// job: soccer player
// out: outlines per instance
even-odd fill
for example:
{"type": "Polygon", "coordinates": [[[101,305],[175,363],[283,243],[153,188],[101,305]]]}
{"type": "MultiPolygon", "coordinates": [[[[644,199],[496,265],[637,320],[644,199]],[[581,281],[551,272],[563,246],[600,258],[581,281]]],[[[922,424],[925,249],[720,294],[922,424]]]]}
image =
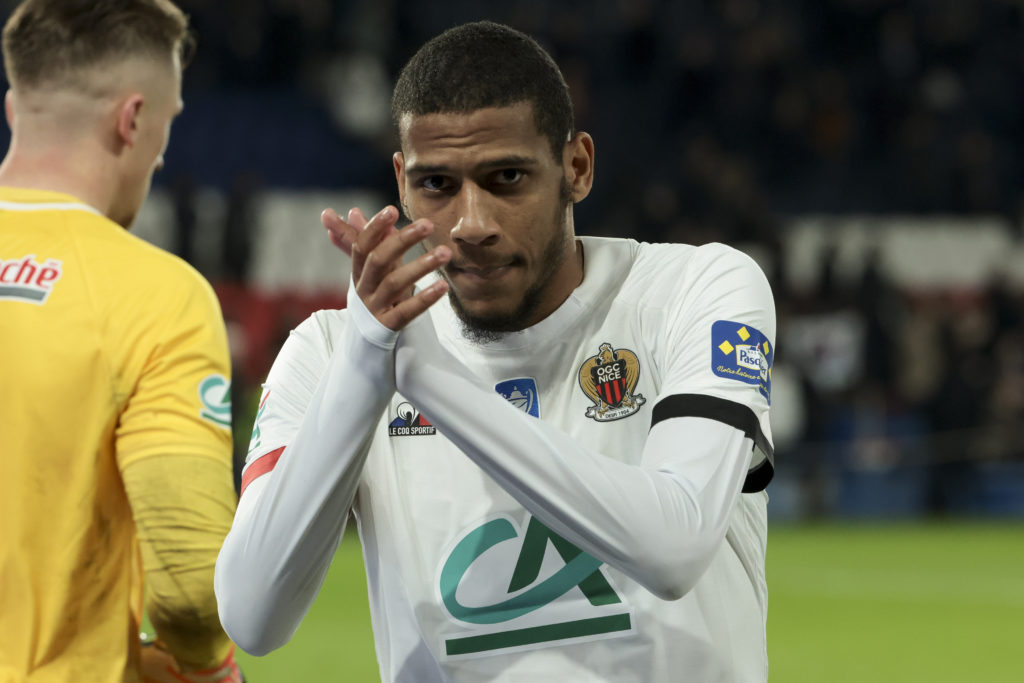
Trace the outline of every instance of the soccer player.
{"type": "Polygon", "coordinates": [[[346,311],[320,311],[294,330],[267,377],[234,523],[218,559],[215,585],[225,630],[246,650],[262,654],[287,642],[315,597],[352,509],[364,550],[379,668],[384,681],[765,681],[766,677],[766,486],[774,471],[768,417],[775,330],[774,304],[765,276],[749,258],[726,246],[661,245],[575,236],[572,205],[589,195],[594,171],[594,142],[574,127],[567,87],[555,63],[531,38],[501,25],[481,21],[451,29],[425,44],[401,72],[392,100],[401,148],[393,157],[401,205],[412,223],[398,231],[396,207],[386,207],[367,220],[360,210],[322,216],[335,244],[351,254],[353,275],[346,311]],[[424,253],[403,261],[418,244],[424,253]]]}
{"type": "Polygon", "coordinates": [[[3,474],[0,484],[0,682],[238,681],[232,645],[219,624],[212,584],[215,558],[236,506],[231,471],[229,361],[224,324],[212,289],[191,266],[127,233],[162,161],[172,119],[179,113],[183,48],[190,43],[186,16],[168,0],[26,0],[17,7],[3,28],[3,55],[10,88],[4,104],[13,139],[0,169],[0,428],[4,441],[3,474]],[[158,636],[155,646],[139,644],[145,586],[150,619],[158,636]]]}

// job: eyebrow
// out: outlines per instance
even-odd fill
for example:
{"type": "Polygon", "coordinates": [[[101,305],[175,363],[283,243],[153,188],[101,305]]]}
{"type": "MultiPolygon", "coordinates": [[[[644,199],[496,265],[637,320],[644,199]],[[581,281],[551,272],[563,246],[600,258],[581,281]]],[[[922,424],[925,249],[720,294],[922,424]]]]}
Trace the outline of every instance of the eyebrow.
{"type": "MultiPolygon", "coordinates": [[[[477,171],[485,171],[503,168],[518,167],[528,167],[538,165],[538,160],[532,157],[517,155],[509,155],[503,157],[482,161],[476,164],[473,168],[477,171]]],[[[406,169],[406,173],[410,175],[441,175],[451,173],[453,167],[442,164],[414,164],[406,169]]]]}

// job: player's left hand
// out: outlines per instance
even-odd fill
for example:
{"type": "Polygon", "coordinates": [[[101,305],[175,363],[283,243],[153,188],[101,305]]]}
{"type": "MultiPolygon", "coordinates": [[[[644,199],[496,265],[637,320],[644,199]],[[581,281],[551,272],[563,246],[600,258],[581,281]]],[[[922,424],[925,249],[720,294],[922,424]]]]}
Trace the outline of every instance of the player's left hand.
{"type": "Polygon", "coordinates": [[[143,642],[141,653],[142,683],[245,683],[245,679],[234,659],[234,646],[221,664],[213,668],[199,671],[183,672],[174,657],[157,641],[143,642]]]}

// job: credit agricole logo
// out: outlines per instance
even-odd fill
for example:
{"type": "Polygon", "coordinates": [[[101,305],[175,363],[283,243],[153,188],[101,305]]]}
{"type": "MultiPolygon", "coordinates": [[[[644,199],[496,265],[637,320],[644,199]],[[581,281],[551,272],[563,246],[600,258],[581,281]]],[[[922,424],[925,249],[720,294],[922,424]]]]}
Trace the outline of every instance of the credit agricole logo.
{"type": "Polygon", "coordinates": [[[615,589],[602,567],[603,563],[553,532],[537,519],[530,517],[525,532],[508,516],[500,516],[473,528],[456,542],[440,568],[439,588],[442,602],[454,628],[443,634],[442,653],[445,658],[485,655],[497,651],[527,650],[558,644],[624,636],[634,632],[632,610],[615,589]]]}

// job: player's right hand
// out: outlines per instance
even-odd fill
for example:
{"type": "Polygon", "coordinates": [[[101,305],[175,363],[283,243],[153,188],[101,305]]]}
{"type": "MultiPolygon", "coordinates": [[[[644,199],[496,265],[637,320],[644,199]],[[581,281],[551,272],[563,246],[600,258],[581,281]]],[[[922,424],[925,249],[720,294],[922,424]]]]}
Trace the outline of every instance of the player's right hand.
{"type": "Polygon", "coordinates": [[[422,277],[446,264],[452,258],[449,247],[438,246],[407,263],[403,263],[403,257],[409,249],[423,242],[433,231],[433,224],[427,220],[417,220],[399,231],[395,226],[400,214],[394,206],[388,206],[367,220],[358,209],[350,210],[347,222],[331,209],[324,210],[320,218],[335,245],[349,254],[352,260],[352,274],[356,292],[365,306],[385,327],[398,331],[425,311],[447,292],[449,286],[443,279],[418,292],[413,291],[415,283],[422,277]]]}
{"type": "Polygon", "coordinates": [[[170,652],[164,649],[159,641],[143,642],[141,654],[142,683],[245,683],[245,679],[234,659],[234,647],[232,647],[228,655],[221,664],[213,668],[199,671],[183,672],[170,652]]]}

